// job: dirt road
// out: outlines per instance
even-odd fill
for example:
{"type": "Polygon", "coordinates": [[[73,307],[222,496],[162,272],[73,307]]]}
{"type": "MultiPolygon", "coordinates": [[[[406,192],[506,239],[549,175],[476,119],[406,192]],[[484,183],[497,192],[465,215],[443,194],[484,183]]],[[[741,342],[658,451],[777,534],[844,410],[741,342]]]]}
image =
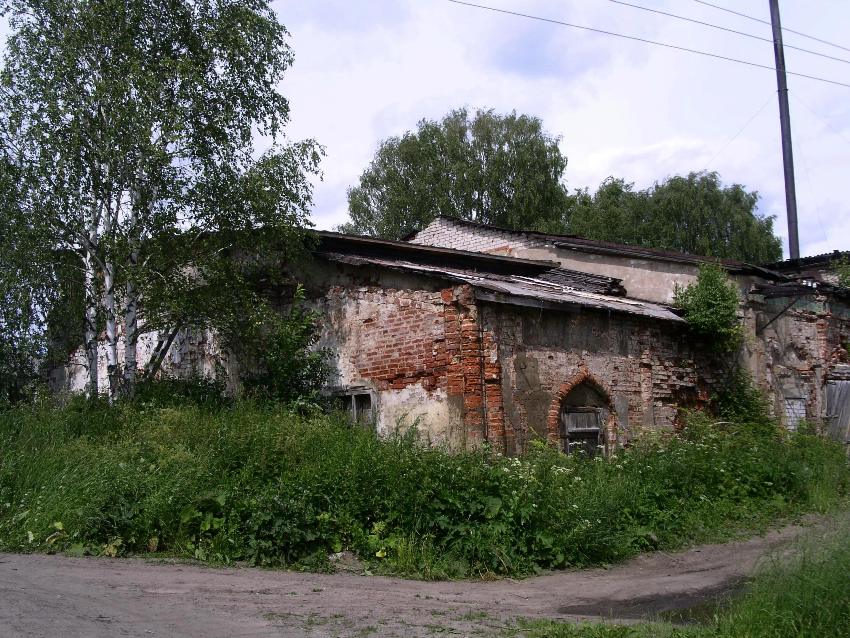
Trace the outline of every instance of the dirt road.
{"type": "Polygon", "coordinates": [[[7,638],[42,636],[130,637],[343,636],[426,636],[442,633],[461,635],[487,635],[520,617],[568,619],[591,616],[635,618],[663,611],[690,607],[736,589],[762,556],[800,534],[802,527],[792,526],[750,540],[720,545],[705,545],[678,553],[653,552],[609,569],[560,572],[520,581],[506,580],[483,582],[425,582],[352,574],[311,574],[253,569],[219,569],[193,565],[153,563],[134,559],[80,558],[60,556],[0,554],[0,636],[7,638]]]}

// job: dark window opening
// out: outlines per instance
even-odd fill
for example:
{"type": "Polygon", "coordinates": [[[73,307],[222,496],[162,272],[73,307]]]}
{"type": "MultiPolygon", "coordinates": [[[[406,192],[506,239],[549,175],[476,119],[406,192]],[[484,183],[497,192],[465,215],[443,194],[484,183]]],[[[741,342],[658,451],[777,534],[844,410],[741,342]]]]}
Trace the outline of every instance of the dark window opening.
{"type": "Polygon", "coordinates": [[[336,395],[335,400],[336,408],[341,411],[348,413],[353,423],[364,425],[373,425],[375,421],[375,417],[374,404],[371,393],[367,391],[352,391],[350,392],[344,392],[336,395]]]}

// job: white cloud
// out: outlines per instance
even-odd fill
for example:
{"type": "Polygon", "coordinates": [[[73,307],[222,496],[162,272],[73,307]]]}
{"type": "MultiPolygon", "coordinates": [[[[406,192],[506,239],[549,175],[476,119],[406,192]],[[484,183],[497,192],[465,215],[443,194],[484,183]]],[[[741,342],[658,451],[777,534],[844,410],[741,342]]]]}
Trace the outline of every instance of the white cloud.
{"type": "MultiPolygon", "coordinates": [[[[328,228],[346,219],[345,189],[355,183],[382,138],[414,128],[419,118],[437,118],[456,106],[486,106],[538,115],[551,133],[562,136],[562,147],[569,160],[566,179],[571,187],[595,187],[605,176],[616,175],[645,187],[669,175],[702,169],[717,170],[726,181],[742,183],[762,195],[761,212],[779,215],[777,230],[785,236],[784,191],[774,73],[764,70],[591,33],[460,6],[440,0],[392,2],[387,0],[346,4],[324,0],[312,0],[308,17],[291,7],[301,2],[277,3],[279,17],[290,30],[297,60],[282,88],[293,105],[292,136],[316,138],[328,147],[324,182],[317,187],[314,219],[319,227],[328,228]],[[760,113],[733,141],[729,141],[760,108],[760,113]],[[348,21],[340,19],[340,7],[347,7],[348,21]]],[[[796,150],[798,203],[803,254],[850,248],[850,205],[843,193],[843,177],[850,165],[850,90],[790,76],[789,85],[819,116],[792,100],[791,108],[796,150]]],[[[772,46],[599,0],[553,3],[540,0],[488,0],[494,6],[645,37],[772,65],[772,46]]],[[[837,0],[812,3],[782,3],[784,25],[842,43],[850,29],[850,7],[837,0]]],[[[693,4],[644,1],[646,5],[770,37],[769,27],[693,4]]],[[[850,66],[787,50],[787,68],[850,83],[850,66]]],[[[736,4],[735,9],[767,18],[766,3],[751,1],[736,4]]],[[[787,42],[839,55],[843,52],[788,34],[787,42]]]]}
{"type": "MultiPolygon", "coordinates": [[[[292,102],[290,138],[315,138],[327,147],[323,182],[317,184],[313,218],[319,228],[330,228],[347,219],[346,188],[356,183],[382,138],[413,129],[420,118],[437,118],[457,106],[488,106],[503,112],[514,110],[539,116],[550,133],[562,136],[562,149],[569,159],[566,177],[570,188],[594,187],[609,175],[620,176],[643,187],[672,174],[704,169],[717,170],[725,181],[741,183],[762,195],[761,212],[778,216],[777,231],[785,238],[784,188],[774,73],[768,71],[602,35],[464,7],[441,0],[283,0],[273,4],[290,34],[296,61],[279,88],[292,102]],[[761,109],[735,140],[730,139],[761,109]]],[[[850,156],[850,89],[789,76],[802,254],[850,249],[850,203],[845,193],[850,156]]],[[[480,0],[495,6],[620,32],[772,65],[772,46],[600,0],[480,0]]],[[[850,6],[843,0],[782,3],[783,25],[841,44],[850,32],[850,6]]],[[[645,0],[641,4],[769,37],[770,27],[691,3],[645,0]]],[[[850,83],[850,65],[786,50],[788,69],[850,83]]],[[[786,42],[850,59],[849,53],[786,33],[786,42]]],[[[744,0],[724,5],[768,19],[767,5],[760,0],[744,0]]]]}

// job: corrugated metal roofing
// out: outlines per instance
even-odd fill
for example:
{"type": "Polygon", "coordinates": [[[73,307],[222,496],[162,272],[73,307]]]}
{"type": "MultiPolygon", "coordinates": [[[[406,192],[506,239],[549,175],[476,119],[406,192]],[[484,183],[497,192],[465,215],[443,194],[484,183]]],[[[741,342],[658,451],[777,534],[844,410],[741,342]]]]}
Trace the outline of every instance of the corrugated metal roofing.
{"type": "Polygon", "coordinates": [[[850,259],[850,251],[842,251],[836,250],[829,253],[825,253],[794,259],[790,259],[766,265],[767,268],[773,269],[782,272],[793,272],[801,267],[810,266],[829,266],[834,262],[843,259],[850,259]]]}
{"type": "MultiPolygon", "coordinates": [[[[486,272],[455,267],[418,263],[406,259],[389,256],[363,255],[325,251],[319,249],[318,254],[329,260],[352,265],[371,265],[442,278],[471,285],[481,298],[494,302],[520,305],[569,306],[624,313],[680,323],[685,321],[668,308],[660,305],[619,296],[604,294],[581,288],[580,279],[574,277],[575,272],[554,268],[535,276],[486,272]],[[567,285],[567,281],[573,281],[577,285],[567,285]]],[[[592,283],[588,282],[588,287],[592,287],[592,283]]]]}

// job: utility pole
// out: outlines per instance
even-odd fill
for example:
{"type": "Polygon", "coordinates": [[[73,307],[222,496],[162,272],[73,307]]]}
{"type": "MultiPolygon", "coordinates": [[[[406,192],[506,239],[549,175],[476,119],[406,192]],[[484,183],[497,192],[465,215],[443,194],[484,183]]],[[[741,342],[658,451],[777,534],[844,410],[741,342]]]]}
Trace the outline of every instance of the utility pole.
{"type": "Polygon", "coordinates": [[[785,188],[790,257],[794,259],[800,258],[795,183],[788,97],[781,24],[779,11],[778,0],[769,0],[773,38],[778,91],[785,188]]]}

